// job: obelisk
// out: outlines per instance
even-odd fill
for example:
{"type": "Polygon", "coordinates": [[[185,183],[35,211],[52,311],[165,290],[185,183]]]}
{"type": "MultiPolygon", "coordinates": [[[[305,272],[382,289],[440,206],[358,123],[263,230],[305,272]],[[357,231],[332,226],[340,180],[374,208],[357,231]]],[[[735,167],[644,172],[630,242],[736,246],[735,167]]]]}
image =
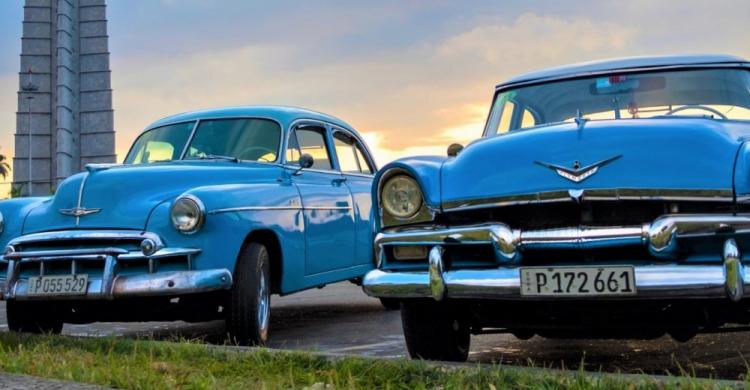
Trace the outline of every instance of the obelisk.
{"type": "Polygon", "coordinates": [[[49,195],[63,179],[83,169],[87,163],[100,163],[115,162],[115,135],[114,131],[105,0],[25,0],[21,57],[13,168],[15,192],[21,195],[49,195]]]}

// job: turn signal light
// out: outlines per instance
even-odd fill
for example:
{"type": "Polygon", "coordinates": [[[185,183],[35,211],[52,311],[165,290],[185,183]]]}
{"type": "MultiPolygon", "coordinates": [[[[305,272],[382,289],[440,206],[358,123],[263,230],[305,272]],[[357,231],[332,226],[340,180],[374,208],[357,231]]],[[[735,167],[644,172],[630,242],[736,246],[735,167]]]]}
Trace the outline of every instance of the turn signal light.
{"type": "Polygon", "coordinates": [[[428,252],[427,247],[423,246],[393,246],[393,253],[395,260],[426,260],[428,252]]]}

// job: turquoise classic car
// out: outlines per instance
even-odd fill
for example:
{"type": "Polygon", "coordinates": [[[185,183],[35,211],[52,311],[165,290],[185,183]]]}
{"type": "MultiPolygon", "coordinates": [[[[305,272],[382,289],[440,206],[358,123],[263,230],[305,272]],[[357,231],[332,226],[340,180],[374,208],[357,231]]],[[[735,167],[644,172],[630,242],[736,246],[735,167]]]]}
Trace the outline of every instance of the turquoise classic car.
{"type": "Polygon", "coordinates": [[[268,338],[270,294],[286,294],[343,280],[359,280],[373,265],[370,188],[376,166],[366,145],[354,129],[335,117],[302,109],[264,106],[215,109],[175,115],[155,122],[136,139],[122,165],[88,165],[85,171],[61,182],[54,196],[47,198],[20,198],[0,202],[4,224],[0,239],[5,249],[0,266],[9,327],[12,331],[59,332],[64,322],[177,320],[196,321],[225,318],[229,334],[240,344],[263,344],[268,338]]]}
{"type": "Polygon", "coordinates": [[[402,326],[410,355],[427,359],[466,360],[472,334],[506,332],[524,340],[535,335],[551,338],[653,338],[668,334],[678,341],[687,341],[697,333],[750,330],[750,269],[747,265],[750,240],[750,63],[741,58],[719,55],[628,58],[566,66],[522,75],[497,86],[482,138],[463,148],[452,145],[447,157],[411,157],[385,165],[375,179],[373,196],[378,234],[375,241],[379,269],[369,272],[363,283],[367,294],[401,300],[402,326]]]}

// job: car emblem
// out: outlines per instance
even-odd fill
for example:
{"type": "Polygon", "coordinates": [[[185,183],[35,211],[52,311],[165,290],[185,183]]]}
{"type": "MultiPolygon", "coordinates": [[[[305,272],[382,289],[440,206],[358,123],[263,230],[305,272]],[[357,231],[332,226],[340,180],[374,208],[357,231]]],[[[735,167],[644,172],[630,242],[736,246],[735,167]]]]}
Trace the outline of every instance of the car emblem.
{"type": "Polygon", "coordinates": [[[593,163],[589,165],[581,167],[580,161],[575,161],[572,168],[568,168],[563,166],[540,161],[535,161],[535,163],[555,171],[558,175],[573,182],[578,183],[590,177],[598,172],[599,168],[615,160],[619,159],[623,155],[619,155],[593,163]]]}
{"type": "Polygon", "coordinates": [[[87,209],[89,208],[75,207],[77,208],[65,209],[60,209],[59,212],[64,215],[68,216],[79,217],[97,213],[101,211],[101,208],[95,208],[87,209]]]}

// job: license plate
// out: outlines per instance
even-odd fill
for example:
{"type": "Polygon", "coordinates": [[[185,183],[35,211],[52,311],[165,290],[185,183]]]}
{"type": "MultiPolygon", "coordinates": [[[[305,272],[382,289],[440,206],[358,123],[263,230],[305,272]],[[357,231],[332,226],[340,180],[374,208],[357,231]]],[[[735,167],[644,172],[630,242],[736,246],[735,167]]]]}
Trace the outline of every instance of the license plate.
{"type": "Polygon", "coordinates": [[[634,270],[632,266],[612,266],[610,267],[539,267],[521,268],[521,294],[528,296],[590,296],[613,295],[632,295],[636,294],[634,270]]]}
{"type": "Polygon", "coordinates": [[[87,293],[88,279],[88,275],[84,274],[76,275],[61,275],[34,277],[28,278],[28,294],[36,296],[65,295],[83,295],[87,293]]]}

